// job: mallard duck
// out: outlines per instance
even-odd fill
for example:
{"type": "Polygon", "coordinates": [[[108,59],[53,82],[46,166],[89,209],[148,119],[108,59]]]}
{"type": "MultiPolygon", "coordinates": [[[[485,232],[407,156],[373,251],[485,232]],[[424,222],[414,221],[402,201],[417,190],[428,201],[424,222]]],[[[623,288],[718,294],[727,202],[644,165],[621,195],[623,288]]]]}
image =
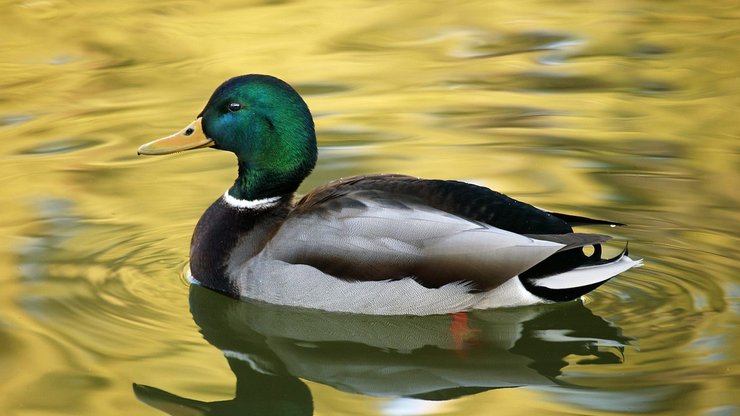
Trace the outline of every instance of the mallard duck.
{"type": "Polygon", "coordinates": [[[483,187],[459,181],[422,179],[401,175],[372,175],[343,178],[316,189],[294,203],[294,193],[317,163],[317,143],[312,115],[302,97],[288,84],[272,76],[251,74],[230,78],[216,89],[197,119],[178,133],[140,146],[139,155],[159,155],[207,147],[235,153],[238,163],[238,175],[233,185],[206,210],[194,230],[190,252],[190,272],[193,282],[231,296],[254,299],[271,303],[349,313],[399,315],[422,315],[573,300],[590,291],[616,275],[642,263],[629,257],[626,248],[614,258],[602,259],[601,243],[610,239],[610,235],[573,233],[572,225],[623,225],[618,223],[546,211],[483,187]],[[584,254],[585,246],[594,246],[593,255],[584,254]]]}

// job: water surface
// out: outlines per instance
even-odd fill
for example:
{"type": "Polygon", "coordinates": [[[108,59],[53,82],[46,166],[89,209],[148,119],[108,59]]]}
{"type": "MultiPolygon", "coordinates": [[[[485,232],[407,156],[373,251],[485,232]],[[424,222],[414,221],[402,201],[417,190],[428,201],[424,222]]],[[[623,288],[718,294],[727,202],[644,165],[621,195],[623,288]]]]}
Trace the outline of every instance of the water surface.
{"type": "Polygon", "coordinates": [[[0,230],[0,414],[6,415],[138,415],[254,412],[258,414],[377,415],[662,414],[723,415],[738,414],[738,251],[740,63],[740,9],[735,1],[613,2],[355,2],[336,4],[316,1],[248,2],[131,1],[114,3],[34,0],[2,2],[0,48],[0,176],[2,180],[0,230]],[[137,158],[137,145],[183,128],[201,109],[212,90],[226,78],[245,73],[268,73],[287,80],[301,92],[315,115],[320,147],[320,164],[299,190],[304,192],[333,178],[357,174],[387,172],[474,182],[551,210],[611,219],[631,226],[607,230],[619,239],[607,249],[615,254],[626,240],[647,266],[627,272],[577,303],[450,316],[383,319],[321,314],[232,301],[188,285],[182,278],[191,231],[203,210],[228,187],[235,174],[234,157],[211,149],[160,158],[137,158]]]}

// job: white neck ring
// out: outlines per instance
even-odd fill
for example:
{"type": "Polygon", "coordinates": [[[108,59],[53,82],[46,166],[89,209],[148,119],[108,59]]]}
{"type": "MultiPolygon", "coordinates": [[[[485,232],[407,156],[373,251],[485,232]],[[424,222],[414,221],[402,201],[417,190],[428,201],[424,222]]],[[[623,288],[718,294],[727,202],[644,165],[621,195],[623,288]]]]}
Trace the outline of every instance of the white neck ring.
{"type": "Polygon", "coordinates": [[[281,197],[278,196],[267,198],[251,200],[246,200],[238,199],[230,195],[227,189],[222,199],[230,206],[240,209],[258,210],[262,210],[270,208],[276,206],[280,201],[281,197]]]}

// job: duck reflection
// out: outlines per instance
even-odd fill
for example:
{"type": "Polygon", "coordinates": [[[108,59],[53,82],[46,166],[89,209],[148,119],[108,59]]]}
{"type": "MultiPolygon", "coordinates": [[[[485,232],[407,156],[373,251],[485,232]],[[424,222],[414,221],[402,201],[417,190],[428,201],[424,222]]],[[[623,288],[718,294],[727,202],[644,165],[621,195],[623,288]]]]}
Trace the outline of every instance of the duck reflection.
{"type": "Polygon", "coordinates": [[[429,400],[446,400],[493,389],[523,386],[565,384],[557,379],[569,356],[583,356],[578,365],[621,362],[623,349],[628,341],[621,331],[577,302],[513,309],[481,311],[441,316],[369,316],[331,313],[234,300],[193,284],[190,294],[191,311],[206,340],[223,352],[236,378],[236,394],[233,400],[205,402],[184,398],[153,387],[134,384],[134,392],[140,400],[171,415],[224,415],[247,414],[276,415],[312,415],[313,407],[311,393],[301,379],[328,385],[343,391],[371,396],[415,398],[429,400]]]}

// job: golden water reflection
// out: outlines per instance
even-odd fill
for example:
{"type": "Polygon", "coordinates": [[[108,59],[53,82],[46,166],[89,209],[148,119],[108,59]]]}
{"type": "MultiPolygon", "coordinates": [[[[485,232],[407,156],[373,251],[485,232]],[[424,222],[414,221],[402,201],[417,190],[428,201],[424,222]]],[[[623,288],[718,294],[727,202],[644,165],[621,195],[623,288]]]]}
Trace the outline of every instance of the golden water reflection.
{"type": "Polygon", "coordinates": [[[313,398],[303,379],[330,386],[340,391],[374,397],[393,397],[442,402],[491,390],[529,386],[569,386],[558,379],[568,356],[579,356],[581,366],[622,363],[624,349],[629,341],[620,330],[597,316],[578,302],[564,305],[475,312],[470,314],[413,317],[407,316],[385,317],[327,313],[234,300],[199,286],[192,286],[190,292],[190,310],[206,340],[224,354],[236,379],[235,398],[228,400],[205,402],[181,397],[154,387],[136,384],[133,388],[138,398],[151,406],[172,414],[181,414],[182,407],[209,414],[247,414],[258,413],[262,415],[313,414],[313,398]]]}
{"type": "Polygon", "coordinates": [[[738,227],[740,134],[736,121],[740,56],[736,26],[740,14],[735,2],[459,2],[454,5],[435,2],[253,2],[131,1],[114,3],[30,0],[1,2],[0,119],[0,207],[0,374],[0,414],[161,414],[136,400],[131,390],[132,381],[207,402],[233,398],[234,376],[224,362],[223,353],[203,339],[189,312],[187,287],[178,275],[186,261],[190,233],[201,212],[234,179],[233,157],[207,150],[153,160],[136,158],[136,145],[179,129],[199,112],[213,88],[227,77],[250,72],[274,74],[292,83],[304,95],[315,116],[321,149],[318,168],[302,187],[302,192],[338,177],[369,172],[395,172],[435,178],[454,178],[482,184],[548,209],[613,219],[632,226],[613,230],[648,265],[618,278],[586,298],[586,309],[634,339],[621,362],[583,367],[578,354],[565,356],[561,379],[589,390],[558,386],[492,390],[435,405],[351,394],[305,378],[318,414],[388,414],[405,409],[412,413],[487,414],[494,408],[501,414],[737,412],[731,380],[737,376],[738,227]]]}

